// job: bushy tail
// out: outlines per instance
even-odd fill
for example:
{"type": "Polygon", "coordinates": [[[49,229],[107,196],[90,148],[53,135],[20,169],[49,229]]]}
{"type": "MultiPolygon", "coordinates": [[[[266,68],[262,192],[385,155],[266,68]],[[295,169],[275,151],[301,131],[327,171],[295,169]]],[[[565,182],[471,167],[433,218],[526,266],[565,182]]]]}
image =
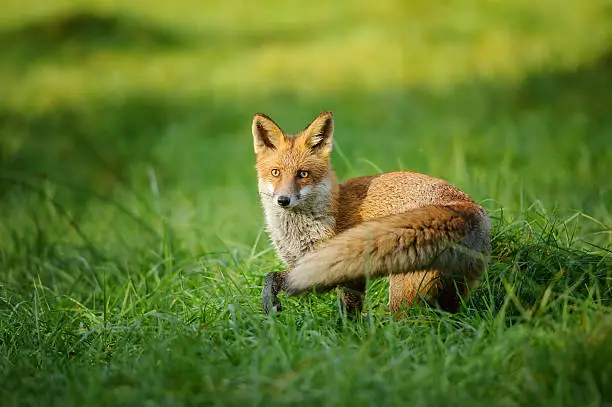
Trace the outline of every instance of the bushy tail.
{"type": "Polygon", "coordinates": [[[490,250],[490,221],[483,209],[477,205],[469,202],[445,206],[432,205],[366,222],[337,235],[325,243],[318,249],[302,257],[286,277],[283,288],[288,294],[297,294],[314,289],[318,292],[323,292],[340,285],[346,285],[369,277],[373,279],[395,274],[403,274],[412,271],[429,269],[446,270],[461,274],[468,273],[470,269],[482,264],[490,250]]]}

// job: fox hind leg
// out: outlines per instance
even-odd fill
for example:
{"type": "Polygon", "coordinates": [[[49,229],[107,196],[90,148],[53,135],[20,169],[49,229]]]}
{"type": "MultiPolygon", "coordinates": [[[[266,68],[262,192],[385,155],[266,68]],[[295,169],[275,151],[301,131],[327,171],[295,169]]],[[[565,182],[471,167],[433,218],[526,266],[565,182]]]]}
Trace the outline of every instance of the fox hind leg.
{"type": "Polygon", "coordinates": [[[390,276],[389,283],[389,306],[390,310],[393,314],[397,314],[403,306],[413,307],[424,301],[428,302],[429,298],[434,297],[437,290],[437,285],[440,273],[436,270],[431,270],[427,271],[417,271],[404,274],[398,274],[390,276]]]}
{"type": "Polygon", "coordinates": [[[424,302],[432,306],[437,306],[443,310],[454,314],[460,310],[462,302],[466,300],[469,294],[469,289],[475,285],[476,278],[473,276],[481,274],[476,270],[466,275],[453,275],[449,273],[442,273],[438,270],[424,270],[404,274],[394,275],[390,277],[389,297],[389,306],[391,313],[396,314],[401,310],[402,306],[412,307],[424,302]]]}
{"type": "Polygon", "coordinates": [[[354,282],[349,285],[341,287],[338,287],[337,291],[340,302],[343,309],[349,318],[357,317],[362,312],[365,295],[366,285],[366,281],[360,281],[354,282]]]}
{"type": "Polygon", "coordinates": [[[438,285],[438,289],[436,297],[436,304],[443,310],[452,313],[456,313],[460,310],[462,303],[468,298],[468,286],[465,278],[452,278],[442,277],[438,285]]]}

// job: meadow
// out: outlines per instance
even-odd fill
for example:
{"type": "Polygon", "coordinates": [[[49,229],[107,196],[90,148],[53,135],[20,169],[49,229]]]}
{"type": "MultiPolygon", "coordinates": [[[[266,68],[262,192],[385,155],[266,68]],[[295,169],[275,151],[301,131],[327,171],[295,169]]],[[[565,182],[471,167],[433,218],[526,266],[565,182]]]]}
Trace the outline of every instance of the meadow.
{"type": "Polygon", "coordinates": [[[191,405],[460,406],[612,406],[612,7],[608,0],[513,2],[446,1],[242,2],[57,0],[2,2],[0,18],[0,406],[96,405],[181,406],[191,405]],[[493,255],[483,283],[455,316],[421,306],[407,310],[405,320],[394,322],[387,310],[387,281],[370,282],[363,319],[349,322],[340,316],[335,294],[283,298],[283,313],[270,317],[261,312],[260,294],[265,273],[283,268],[267,238],[256,186],[250,122],[255,112],[267,113],[288,132],[299,131],[322,110],[334,111],[336,143],[332,161],[340,179],[398,169],[421,171],[457,184],[487,209],[493,221],[493,255]]]}

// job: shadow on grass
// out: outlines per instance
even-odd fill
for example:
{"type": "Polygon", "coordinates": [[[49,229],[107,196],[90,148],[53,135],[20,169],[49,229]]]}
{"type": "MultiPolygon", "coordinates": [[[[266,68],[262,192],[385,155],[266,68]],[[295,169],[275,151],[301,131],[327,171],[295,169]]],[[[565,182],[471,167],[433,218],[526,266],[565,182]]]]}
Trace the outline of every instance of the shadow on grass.
{"type": "Polygon", "coordinates": [[[0,32],[0,48],[2,52],[0,58],[6,65],[12,66],[16,69],[23,69],[43,59],[51,57],[68,60],[82,58],[93,52],[107,49],[124,50],[154,51],[162,49],[185,47],[189,46],[189,41],[184,37],[174,32],[128,16],[118,15],[102,15],[81,11],[33,22],[16,29],[0,32]]]}
{"type": "Polygon", "coordinates": [[[325,38],[331,33],[345,28],[333,26],[323,28],[318,25],[302,25],[298,27],[272,27],[254,32],[243,30],[200,29],[197,33],[179,32],[132,16],[120,14],[108,15],[87,11],[79,11],[31,22],[15,29],[0,31],[0,60],[5,66],[16,70],[25,69],[42,60],[47,59],[66,61],[81,59],[97,52],[106,50],[143,52],[147,53],[170,49],[193,48],[208,49],[215,48],[225,52],[229,49],[238,50],[273,44],[294,44],[312,40],[316,37],[325,38]]]}
{"type": "MultiPolygon", "coordinates": [[[[7,174],[13,173],[62,180],[77,185],[85,186],[100,192],[107,192],[118,182],[127,182],[132,166],[144,164],[156,165],[152,152],[160,138],[167,137],[173,125],[197,118],[197,128],[193,131],[213,137],[237,130],[248,117],[243,117],[237,112],[224,108],[222,113],[211,103],[202,105],[141,96],[135,96],[126,101],[108,102],[82,106],[67,106],[42,114],[32,114],[0,109],[0,120],[3,124],[2,133],[4,142],[0,143],[0,173],[7,174]]],[[[177,143],[189,142],[178,135],[177,143]]]]}

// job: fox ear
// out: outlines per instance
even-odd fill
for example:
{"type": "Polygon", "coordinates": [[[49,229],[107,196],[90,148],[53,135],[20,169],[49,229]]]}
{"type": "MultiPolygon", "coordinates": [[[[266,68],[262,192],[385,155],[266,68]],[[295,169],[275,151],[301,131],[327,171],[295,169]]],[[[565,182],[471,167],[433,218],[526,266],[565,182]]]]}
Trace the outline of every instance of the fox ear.
{"type": "Polygon", "coordinates": [[[253,117],[252,130],[255,154],[258,154],[270,149],[276,149],[284,136],[282,131],[278,125],[268,117],[266,115],[258,113],[253,117]]]}
{"type": "Polygon", "coordinates": [[[333,134],[334,130],[333,115],[331,112],[327,111],[319,114],[305,130],[306,138],[306,144],[314,150],[329,154],[332,150],[333,142],[333,134]]]}

